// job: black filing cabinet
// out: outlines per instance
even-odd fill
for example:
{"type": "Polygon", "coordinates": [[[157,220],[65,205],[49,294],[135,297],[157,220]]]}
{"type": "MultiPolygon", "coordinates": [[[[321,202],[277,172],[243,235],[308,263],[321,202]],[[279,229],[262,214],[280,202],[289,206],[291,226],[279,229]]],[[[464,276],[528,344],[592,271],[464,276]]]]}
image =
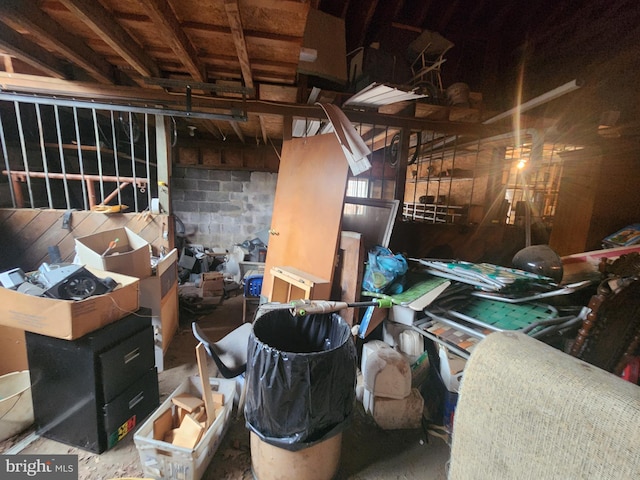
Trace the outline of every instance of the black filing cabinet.
{"type": "Polygon", "coordinates": [[[115,445],[138,425],[159,405],[159,397],[157,371],[155,366],[153,333],[149,309],[142,309],[137,312],[75,340],[67,340],[26,332],[26,341],[31,381],[36,434],[96,453],[101,453],[115,445]]]}

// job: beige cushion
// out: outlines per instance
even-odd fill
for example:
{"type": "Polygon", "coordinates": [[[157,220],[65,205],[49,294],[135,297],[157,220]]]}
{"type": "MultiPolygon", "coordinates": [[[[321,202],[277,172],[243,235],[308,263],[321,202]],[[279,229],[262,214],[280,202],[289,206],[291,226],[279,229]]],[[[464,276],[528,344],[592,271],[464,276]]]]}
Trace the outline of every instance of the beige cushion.
{"type": "Polygon", "coordinates": [[[449,480],[495,479],[623,479],[640,478],[640,388],[611,374],[520,333],[492,333],[476,347],[466,366],[454,420],[451,461],[449,480]]]}

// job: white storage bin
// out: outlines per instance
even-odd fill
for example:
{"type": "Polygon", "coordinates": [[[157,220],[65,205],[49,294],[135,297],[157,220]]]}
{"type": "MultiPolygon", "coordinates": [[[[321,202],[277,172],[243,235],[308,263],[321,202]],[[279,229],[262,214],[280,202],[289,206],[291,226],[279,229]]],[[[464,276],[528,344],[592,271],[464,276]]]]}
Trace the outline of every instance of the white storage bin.
{"type": "Polygon", "coordinates": [[[134,435],[134,442],[138,451],[143,471],[145,477],[166,480],[199,480],[207,468],[228,428],[235,394],[235,380],[231,379],[215,378],[208,379],[213,390],[224,394],[224,408],[204,434],[193,450],[152,438],[154,421],[162,415],[166,410],[175,408],[171,399],[178,394],[185,393],[197,396],[202,396],[201,382],[199,376],[190,376],[169,396],[138,430],[134,435]]]}
{"type": "Polygon", "coordinates": [[[34,416],[30,378],[30,373],[27,369],[23,371],[13,372],[0,376],[0,441],[4,441],[8,438],[21,432],[33,424],[34,420],[34,416]]]}

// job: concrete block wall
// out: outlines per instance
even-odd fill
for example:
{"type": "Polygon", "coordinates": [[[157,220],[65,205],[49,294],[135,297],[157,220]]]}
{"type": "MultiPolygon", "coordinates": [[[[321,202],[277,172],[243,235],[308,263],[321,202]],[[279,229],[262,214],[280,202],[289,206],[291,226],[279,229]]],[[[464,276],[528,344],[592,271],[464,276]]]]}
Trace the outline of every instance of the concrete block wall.
{"type": "Polygon", "coordinates": [[[174,167],[172,174],[172,201],[173,211],[184,223],[188,241],[208,247],[230,249],[234,245],[256,238],[256,233],[270,228],[277,178],[277,174],[264,172],[236,171],[219,170],[185,167],[174,167]]]}

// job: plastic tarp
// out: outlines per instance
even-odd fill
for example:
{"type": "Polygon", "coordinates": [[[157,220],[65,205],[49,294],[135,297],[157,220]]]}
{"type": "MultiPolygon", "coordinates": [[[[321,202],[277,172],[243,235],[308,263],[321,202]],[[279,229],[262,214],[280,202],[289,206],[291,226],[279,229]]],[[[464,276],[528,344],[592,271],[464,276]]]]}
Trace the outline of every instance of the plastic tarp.
{"type": "Polygon", "coordinates": [[[293,316],[289,310],[273,310],[256,319],[249,340],[246,380],[247,384],[245,411],[246,425],[262,440],[272,445],[292,451],[297,451],[328,439],[344,430],[348,424],[355,405],[355,394],[357,355],[348,324],[336,313],[315,314],[299,317],[293,316]]]}

